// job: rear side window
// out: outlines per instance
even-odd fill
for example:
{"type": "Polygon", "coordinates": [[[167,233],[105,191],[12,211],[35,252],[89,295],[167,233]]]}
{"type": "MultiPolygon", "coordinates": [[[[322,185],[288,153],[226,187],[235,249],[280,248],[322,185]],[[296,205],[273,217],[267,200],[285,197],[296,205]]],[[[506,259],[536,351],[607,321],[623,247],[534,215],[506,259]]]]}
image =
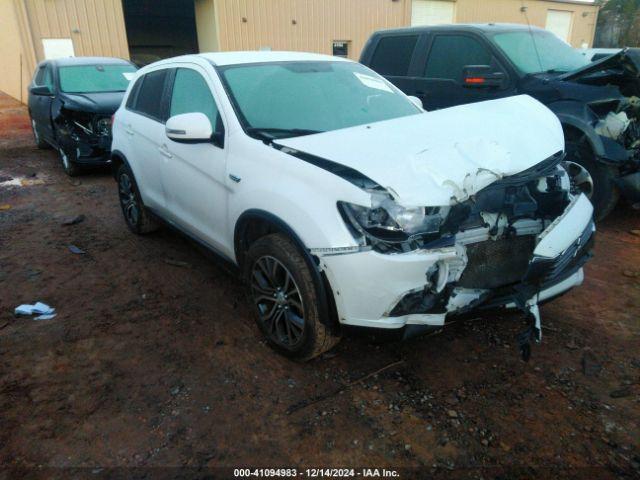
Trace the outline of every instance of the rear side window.
{"type": "Polygon", "coordinates": [[[169,117],[181,114],[197,112],[205,114],[209,119],[214,130],[219,130],[216,127],[219,120],[218,110],[210,89],[204,78],[199,73],[194,70],[185,68],[178,68],[176,74],[172,94],[169,117]]]}
{"type": "Polygon", "coordinates": [[[127,99],[126,108],[131,110],[135,110],[134,106],[137,99],[138,98],[136,98],[142,84],[144,77],[139,77],[136,81],[134,85],[131,90],[127,99]]]}
{"type": "Polygon", "coordinates": [[[379,41],[373,56],[370,67],[379,74],[389,76],[407,76],[411,60],[418,39],[417,35],[406,36],[384,37],[379,41]]]}
{"type": "Polygon", "coordinates": [[[166,76],[169,70],[165,69],[152,72],[147,74],[141,79],[142,83],[136,96],[134,110],[159,121],[163,121],[163,104],[162,100],[166,76]]]}
{"type": "Polygon", "coordinates": [[[463,78],[463,71],[464,67],[474,65],[491,65],[492,58],[490,52],[478,41],[472,37],[460,35],[442,35],[436,37],[433,43],[426,66],[424,75],[426,78],[447,79],[462,82],[463,78]]]}

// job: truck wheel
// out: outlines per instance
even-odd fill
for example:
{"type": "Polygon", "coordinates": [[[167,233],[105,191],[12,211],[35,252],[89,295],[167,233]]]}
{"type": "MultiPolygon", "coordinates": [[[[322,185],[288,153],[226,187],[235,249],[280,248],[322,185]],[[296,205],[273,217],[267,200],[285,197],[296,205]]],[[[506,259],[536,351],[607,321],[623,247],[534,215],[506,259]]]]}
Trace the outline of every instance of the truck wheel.
{"type": "Polygon", "coordinates": [[[80,174],[80,167],[75,163],[71,157],[71,155],[66,152],[62,147],[59,147],[58,150],[59,155],[64,172],[70,177],[74,177],[80,174]]]}
{"type": "Polygon", "coordinates": [[[309,266],[296,246],[287,236],[277,233],[260,238],[249,247],[244,264],[244,275],[255,311],[257,324],[272,348],[285,355],[300,360],[308,360],[319,355],[328,350],[338,343],[339,338],[331,335],[328,329],[320,322],[319,296],[314,284],[309,266]]]}
{"type": "Polygon", "coordinates": [[[32,132],[33,132],[35,142],[38,149],[50,149],[51,147],[47,142],[43,140],[38,132],[37,127],[35,120],[31,119],[32,132]]]}
{"type": "Polygon", "coordinates": [[[590,200],[594,207],[594,219],[599,221],[605,218],[615,206],[619,198],[619,192],[614,181],[618,173],[617,168],[596,161],[595,156],[589,145],[582,142],[567,142],[566,157],[563,164],[569,175],[571,182],[571,187],[574,193],[584,193],[590,200]]]}
{"type": "Polygon", "coordinates": [[[125,221],[129,229],[134,233],[140,235],[150,233],[160,228],[157,223],[151,219],[143,203],[136,183],[133,175],[127,165],[123,164],[118,168],[116,176],[118,184],[119,199],[125,221]]]}

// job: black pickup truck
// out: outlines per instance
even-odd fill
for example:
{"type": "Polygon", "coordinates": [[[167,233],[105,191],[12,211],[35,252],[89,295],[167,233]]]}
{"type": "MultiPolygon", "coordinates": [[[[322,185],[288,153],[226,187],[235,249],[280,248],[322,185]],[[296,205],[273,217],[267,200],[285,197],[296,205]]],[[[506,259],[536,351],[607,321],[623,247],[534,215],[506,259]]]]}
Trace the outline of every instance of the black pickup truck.
{"type": "Polygon", "coordinates": [[[363,50],[360,62],[382,75],[407,94],[421,99],[426,111],[520,94],[527,94],[539,100],[557,115],[564,128],[567,154],[565,163],[575,190],[584,192],[594,204],[597,219],[601,219],[612,210],[621,194],[632,204],[640,206],[640,65],[640,50],[627,49],[593,62],[548,31],[523,25],[483,24],[418,27],[380,31],[373,34],[363,50]]]}

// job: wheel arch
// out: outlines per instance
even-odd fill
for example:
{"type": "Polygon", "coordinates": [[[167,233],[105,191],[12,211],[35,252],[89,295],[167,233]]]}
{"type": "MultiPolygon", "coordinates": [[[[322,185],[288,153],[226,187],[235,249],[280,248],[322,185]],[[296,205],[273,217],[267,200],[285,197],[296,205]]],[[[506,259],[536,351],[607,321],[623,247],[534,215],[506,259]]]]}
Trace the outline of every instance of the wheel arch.
{"type": "Polygon", "coordinates": [[[338,333],[339,329],[338,317],[332,290],[326,275],[320,270],[318,257],[312,255],[300,237],[290,225],[279,217],[269,212],[258,209],[249,209],[239,216],[234,229],[234,251],[236,261],[242,272],[244,268],[245,255],[252,243],[265,236],[274,233],[282,233],[292,240],[302,255],[310,271],[320,302],[319,309],[321,322],[334,334],[338,333]]]}
{"type": "Polygon", "coordinates": [[[127,165],[131,171],[131,167],[125,155],[121,151],[117,150],[113,150],[111,153],[111,168],[113,177],[117,180],[117,172],[121,165],[127,165]]]}

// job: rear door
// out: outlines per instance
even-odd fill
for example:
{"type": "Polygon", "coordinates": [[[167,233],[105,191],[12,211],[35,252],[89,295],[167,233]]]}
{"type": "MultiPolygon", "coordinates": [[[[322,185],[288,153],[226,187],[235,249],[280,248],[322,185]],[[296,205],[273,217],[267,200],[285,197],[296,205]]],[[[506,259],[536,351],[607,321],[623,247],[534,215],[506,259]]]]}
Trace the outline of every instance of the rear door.
{"type": "Polygon", "coordinates": [[[437,109],[508,96],[515,94],[515,85],[508,76],[508,71],[494,55],[490,46],[486,40],[480,36],[467,32],[436,32],[432,33],[426,43],[422,58],[418,61],[416,86],[415,95],[421,98],[427,110],[437,109]],[[499,86],[489,86],[476,83],[469,83],[465,76],[466,68],[473,66],[488,66],[490,74],[502,76],[503,80],[499,86]]]}
{"type": "Polygon", "coordinates": [[[152,71],[139,78],[136,82],[128,99],[121,119],[128,149],[125,153],[129,161],[145,205],[161,213],[165,213],[165,198],[161,172],[163,162],[167,154],[161,147],[165,142],[166,103],[165,96],[170,69],[166,68],[152,71]]]}
{"type": "Polygon", "coordinates": [[[363,59],[369,67],[389,80],[401,90],[408,95],[416,95],[416,77],[411,75],[412,63],[414,60],[415,53],[424,47],[425,36],[414,32],[406,34],[383,35],[374,46],[370,59],[363,59]]]}
{"type": "Polygon", "coordinates": [[[161,146],[169,154],[164,157],[162,174],[166,197],[166,204],[169,217],[176,224],[220,251],[227,252],[229,246],[225,244],[227,220],[226,219],[228,190],[225,183],[227,152],[224,147],[224,123],[215,98],[215,85],[208,73],[198,65],[184,63],[172,73],[170,98],[168,102],[168,118],[177,115],[196,112],[202,113],[211,121],[212,130],[220,135],[214,135],[222,139],[203,143],[186,143],[178,142],[164,136],[161,146]]]}
{"type": "Polygon", "coordinates": [[[50,89],[52,95],[39,95],[29,94],[29,108],[32,119],[35,123],[38,133],[41,137],[49,142],[54,142],[54,135],[51,118],[51,108],[54,91],[54,87],[53,68],[48,62],[39,67],[34,77],[31,87],[46,86],[50,89]]]}

